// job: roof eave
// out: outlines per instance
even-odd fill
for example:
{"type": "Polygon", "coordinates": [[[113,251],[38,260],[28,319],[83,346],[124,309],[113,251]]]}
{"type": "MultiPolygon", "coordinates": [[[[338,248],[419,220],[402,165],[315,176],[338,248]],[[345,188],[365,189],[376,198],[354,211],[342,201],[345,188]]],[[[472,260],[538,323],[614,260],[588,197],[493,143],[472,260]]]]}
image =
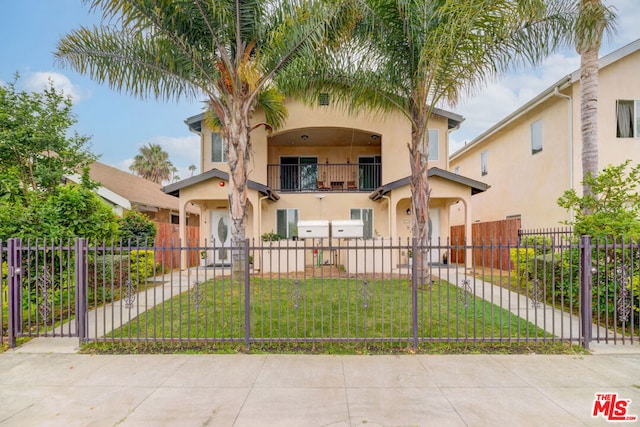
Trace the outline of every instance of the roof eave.
{"type": "MultiPolygon", "coordinates": [[[[488,184],[441,169],[436,167],[433,167],[428,170],[428,177],[438,177],[452,181],[470,188],[472,196],[473,195],[481,193],[491,188],[488,184]]],[[[411,177],[407,175],[407,177],[388,183],[375,189],[369,196],[371,200],[376,201],[382,198],[393,190],[409,184],[411,181],[411,177]]]]}
{"type": "MultiPolygon", "coordinates": [[[[215,169],[211,169],[211,170],[175,183],[170,184],[162,188],[162,191],[175,197],[179,197],[181,189],[200,183],[212,178],[217,178],[228,182],[229,178],[228,173],[215,169]]],[[[277,201],[280,197],[274,190],[267,186],[251,180],[249,180],[247,184],[248,188],[255,190],[272,201],[277,201]]]]}

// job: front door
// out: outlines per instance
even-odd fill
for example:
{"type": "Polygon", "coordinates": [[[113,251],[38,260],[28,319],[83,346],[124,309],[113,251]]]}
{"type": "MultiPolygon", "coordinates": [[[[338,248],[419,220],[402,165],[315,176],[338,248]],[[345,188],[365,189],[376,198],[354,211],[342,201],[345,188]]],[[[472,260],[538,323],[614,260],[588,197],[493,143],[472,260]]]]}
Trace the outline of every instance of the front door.
{"type": "Polygon", "coordinates": [[[227,209],[217,209],[211,211],[210,217],[211,235],[211,244],[215,249],[207,251],[208,252],[207,257],[208,257],[207,264],[224,265],[230,264],[231,260],[230,246],[231,238],[231,230],[230,226],[229,213],[227,209]]]}

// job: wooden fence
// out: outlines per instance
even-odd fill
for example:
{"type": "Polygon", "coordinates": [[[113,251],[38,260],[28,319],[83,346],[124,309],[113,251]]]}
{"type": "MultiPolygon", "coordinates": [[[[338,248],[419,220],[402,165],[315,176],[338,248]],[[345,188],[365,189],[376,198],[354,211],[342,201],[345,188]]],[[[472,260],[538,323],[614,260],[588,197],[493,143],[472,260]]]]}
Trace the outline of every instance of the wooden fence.
{"type": "MultiPolygon", "coordinates": [[[[505,270],[513,268],[509,256],[509,249],[503,246],[510,245],[516,245],[518,242],[518,231],[522,223],[519,218],[472,224],[472,236],[471,241],[466,243],[474,246],[473,253],[473,264],[477,266],[481,266],[505,270]]],[[[450,227],[450,240],[452,245],[462,245],[466,238],[464,225],[450,227]]],[[[453,263],[465,263],[465,251],[461,249],[459,250],[452,250],[451,259],[453,263]]]]}
{"type": "Polygon", "coordinates": [[[187,261],[189,267],[198,266],[200,257],[197,249],[199,237],[199,226],[186,226],[186,242],[180,242],[179,233],[179,226],[175,224],[165,223],[157,223],[158,227],[158,231],[155,242],[156,249],[156,262],[161,262],[162,265],[180,267],[180,247],[195,247],[192,250],[188,250],[187,261]]]}

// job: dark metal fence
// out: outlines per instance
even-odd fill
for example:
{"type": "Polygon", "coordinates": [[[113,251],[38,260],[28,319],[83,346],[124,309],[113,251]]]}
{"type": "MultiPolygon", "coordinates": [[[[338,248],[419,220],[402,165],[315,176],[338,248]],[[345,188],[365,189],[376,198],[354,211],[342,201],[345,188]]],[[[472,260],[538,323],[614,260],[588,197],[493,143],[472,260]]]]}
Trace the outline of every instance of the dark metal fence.
{"type": "Polygon", "coordinates": [[[78,336],[82,341],[109,342],[236,342],[247,347],[275,343],[358,342],[411,345],[437,341],[550,342],[573,342],[587,346],[591,340],[626,343],[639,339],[640,248],[638,242],[592,242],[587,237],[578,242],[543,241],[528,245],[490,245],[440,244],[422,248],[409,240],[312,239],[270,242],[246,241],[243,245],[222,247],[195,244],[182,247],[140,248],[88,243],[81,238],[74,242],[24,241],[12,239],[2,245],[2,330],[11,347],[22,336],[78,336]],[[453,253],[477,251],[489,258],[506,250],[509,260],[500,255],[476,266],[448,263],[453,253]],[[201,266],[186,268],[188,258],[194,251],[205,254],[201,266]]]}
{"type": "Polygon", "coordinates": [[[561,244],[564,242],[570,241],[574,238],[573,229],[570,227],[557,227],[553,228],[525,229],[518,229],[518,238],[520,242],[529,238],[540,238],[545,239],[550,243],[557,245],[561,244]]]}
{"type": "Polygon", "coordinates": [[[347,163],[343,164],[315,163],[299,164],[297,158],[293,158],[295,164],[267,164],[267,185],[274,190],[284,192],[324,191],[335,192],[360,191],[370,192],[380,186],[382,174],[381,163],[347,163]]]}

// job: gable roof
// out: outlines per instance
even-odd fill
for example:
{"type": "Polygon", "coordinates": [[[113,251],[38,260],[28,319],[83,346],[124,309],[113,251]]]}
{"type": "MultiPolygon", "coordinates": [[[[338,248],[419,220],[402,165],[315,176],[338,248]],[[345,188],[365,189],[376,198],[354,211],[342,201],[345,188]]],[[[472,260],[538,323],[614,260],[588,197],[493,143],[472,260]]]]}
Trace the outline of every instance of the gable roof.
{"type": "MultiPolygon", "coordinates": [[[[456,158],[481,142],[488,137],[502,129],[519,118],[533,108],[541,104],[551,97],[555,96],[559,91],[564,89],[579,81],[580,77],[580,69],[566,75],[550,86],[528,102],[478,136],[450,155],[450,161],[456,158]]],[[[640,38],[615,51],[599,59],[599,69],[602,69],[640,50],[640,38]]]]}
{"type": "MultiPolygon", "coordinates": [[[[89,166],[89,177],[101,185],[96,191],[97,194],[113,203],[126,209],[130,209],[135,206],[144,210],[155,209],[159,208],[179,211],[179,203],[177,199],[163,192],[161,185],[132,174],[99,162],[95,162],[89,166]]],[[[75,182],[79,182],[79,176],[70,176],[69,179],[75,182]]],[[[186,209],[192,213],[198,212],[193,209],[186,209]]]]}
{"type": "MultiPolygon", "coordinates": [[[[161,190],[168,195],[178,197],[181,189],[203,182],[212,178],[218,178],[228,182],[229,178],[229,174],[228,173],[215,168],[198,175],[186,179],[166,186],[161,190]]],[[[264,196],[267,196],[270,200],[275,201],[279,200],[279,195],[269,187],[263,184],[250,180],[247,183],[248,188],[255,190],[264,196]]]]}
{"type": "MultiPolygon", "coordinates": [[[[486,191],[490,187],[488,184],[447,171],[436,167],[431,167],[427,173],[428,177],[437,177],[470,187],[472,195],[486,191]]],[[[411,176],[407,176],[407,177],[391,182],[379,187],[370,194],[369,198],[374,201],[378,200],[393,190],[410,184],[411,180],[411,176]]]]}

